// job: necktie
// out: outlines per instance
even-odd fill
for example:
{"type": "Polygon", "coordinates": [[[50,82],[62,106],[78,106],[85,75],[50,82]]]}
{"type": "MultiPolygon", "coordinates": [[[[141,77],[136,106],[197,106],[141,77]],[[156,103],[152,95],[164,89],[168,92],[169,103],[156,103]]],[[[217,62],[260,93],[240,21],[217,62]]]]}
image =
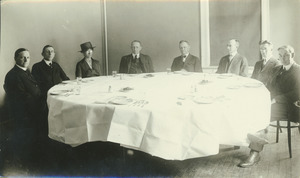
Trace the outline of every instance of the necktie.
{"type": "Polygon", "coordinates": [[[185,55],[181,56],[183,57],[183,62],[185,62],[187,56],[185,55]]]}
{"type": "Polygon", "coordinates": [[[266,60],[264,58],[262,64],[261,68],[263,69],[266,63],[266,60]]]}
{"type": "Polygon", "coordinates": [[[137,59],[137,55],[134,55],[133,63],[136,63],[137,59]]]}
{"type": "Polygon", "coordinates": [[[52,68],[52,63],[49,63],[50,68],[52,68]]]}
{"type": "Polygon", "coordinates": [[[27,70],[25,71],[28,76],[32,76],[31,75],[29,70],[27,70]]]}

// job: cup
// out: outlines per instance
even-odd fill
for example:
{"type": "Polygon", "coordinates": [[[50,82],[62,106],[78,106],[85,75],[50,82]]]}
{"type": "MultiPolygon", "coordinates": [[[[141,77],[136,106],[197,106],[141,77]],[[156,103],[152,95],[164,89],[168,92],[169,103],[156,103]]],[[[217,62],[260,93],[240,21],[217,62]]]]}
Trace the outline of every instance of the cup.
{"type": "Polygon", "coordinates": [[[112,76],[115,77],[117,76],[117,71],[112,71],[112,76]]]}
{"type": "Polygon", "coordinates": [[[120,75],[120,80],[123,80],[124,78],[124,74],[120,74],[119,77],[120,75]]]}
{"type": "Polygon", "coordinates": [[[80,85],[82,82],[82,77],[77,77],[76,80],[78,85],[80,85]]]}
{"type": "Polygon", "coordinates": [[[170,74],[171,72],[171,68],[167,68],[166,71],[167,69],[167,74],[170,74]]]}
{"type": "Polygon", "coordinates": [[[80,85],[76,85],[74,89],[74,94],[76,95],[80,95],[81,90],[81,86],[80,85]]]}

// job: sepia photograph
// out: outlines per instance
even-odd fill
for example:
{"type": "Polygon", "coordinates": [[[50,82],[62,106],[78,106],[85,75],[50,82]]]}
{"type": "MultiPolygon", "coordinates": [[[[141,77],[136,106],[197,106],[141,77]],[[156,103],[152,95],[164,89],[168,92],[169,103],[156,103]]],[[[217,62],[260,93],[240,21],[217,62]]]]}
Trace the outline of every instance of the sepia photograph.
{"type": "Polygon", "coordinates": [[[200,177],[225,178],[229,177],[288,178],[300,177],[300,12],[300,0],[111,0],[0,0],[0,177],[179,177],[200,177]]]}

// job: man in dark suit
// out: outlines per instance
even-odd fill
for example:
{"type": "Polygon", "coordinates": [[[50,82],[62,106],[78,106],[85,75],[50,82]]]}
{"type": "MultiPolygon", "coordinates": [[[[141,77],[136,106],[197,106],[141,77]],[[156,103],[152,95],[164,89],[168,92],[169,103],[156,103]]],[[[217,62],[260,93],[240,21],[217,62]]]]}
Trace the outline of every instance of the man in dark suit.
{"type": "MultiPolygon", "coordinates": [[[[300,96],[300,66],[295,63],[294,59],[295,53],[293,47],[286,45],[278,48],[279,55],[279,59],[282,65],[276,66],[273,71],[271,81],[270,79],[269,89],[271,93],[272,104],[271,107],[271,121],[282,120],[288,120],[294,122],[299,122],[299,108],[294,104],[299,100],[300,96]]],[[[250,141],[249,149],[251,149],[250,154],[246,161],[245,161],[238,165],[241,167],[249,167],[253,165],[259,161],[260,157],[259,152],[263,150],[264,144],[269,143],[264,139],[264,135],[260,133],[261,134],[247,134],[250,141]]]]}
{"type": "Polygon", "coordinates": [[[122,57],[121,60],[119,67],[119,73],[137,74],[140,73],[150,73],[154,72],[152,61],[150,57],[139,52],[142,50],[142,46],[140,41],[136,40],[135,40],[131,42],[131,46],[132,54],[127,55],[122,57]]]}
{"type": "Polygon", "coordinates": [[[269,87],[268,84],[269,83],[272,76],[272,72],[275,66],[279,65],[279,61],[272,56],[273,46],[274,45],[270,42],[266,40],[265,40],[260,43],[260,51],[262,59],[256,62],[254,68],[251,78],[256,79],[262,82],[267,88],[269,87]]]}
{"type": "Polygon", "coordinates": [[[76,71],[75,73],[76,77],[80,77],[84,78],[88,77],[99,76],[101,75],[101,66],[99,61],[92,58],[94,48],[91,43],[92,42],[87,42],[80,45],[81,47],[81,51],[80,51],[84,56],[84,58],[76,64],[76,71]]]}
{"type": "Polygon", "coordinates": [[[30,55],[28,50],[24,48],[21,48],[17,50],[16,49],[14,57],[16,63],[14,67],[8,72],[5,78],[4,87],[5,91],[7,95],[8,101],[9,114],[13,123],[13,127],[12,146],[14,158],[15,160],[21,167],[29,164],[34,156],[37,139],[36,135],[37,133],[37,124],[39,119],[40,109],[40,100],[41,92],[36,81],[28,70],[28,66],[30,62],[30,55]]]}
{"type": "Polygon", "coordinates": [[[221,58],[218,68],[216,73],[222,74],[223,73],[230,73],[246,77],[248,76],[248,62],[246,58],[238,53],[239,43],[239,41],[235,39],[233,39],[228,42],[227,47],[229,54],[221,58]]]}
{"type": "Polygon", "coordinates": [[[39,86],[41,91],[42,97],[43,114],[42,118],[43,118],[40,124],[40,135],[43,136],[47,136],[48,134],[48,126],[47,122],[48,114],[48,110],[46,102],[47,100],[47,93],[49,89],[55,85],[60,83],[65,80],[69,80],[69,78],[62,69],[59,64],[53,61],[55,54],[53,46],[49,45],[45,45],[47,46],[44,46],[42,52],[43,60],[39,62],[34,64],[32,68],[32,74],[38,83],[39,86]]]}
{"type": "Polygon", "coordinates": [[[62,81],[69,80],[69,78],[65,73],[58,63],[54,62],[53,59],[55,55],[55,52],[53,46],[49,45],[44,46],[44,47],[42,51],[43,60],[39,62],[34,64],[32,68],[32,74],[35,78],[40,86],[43,97],[46,97],[47,95],[48,90],[55,85],[61,83],[62,81]]]}
{"type": "Polygon", "coordinates": [[[202,72],[202,68],[200,59],[197,57],[189,53],[190,49],[190,45],[188,41],[184,40],[181,40],[179,43],[179,47],[181,54],[181,55],[175,58],[171,66],[171,71],[181,71],[181,70],[189,72],[202,72]]]}

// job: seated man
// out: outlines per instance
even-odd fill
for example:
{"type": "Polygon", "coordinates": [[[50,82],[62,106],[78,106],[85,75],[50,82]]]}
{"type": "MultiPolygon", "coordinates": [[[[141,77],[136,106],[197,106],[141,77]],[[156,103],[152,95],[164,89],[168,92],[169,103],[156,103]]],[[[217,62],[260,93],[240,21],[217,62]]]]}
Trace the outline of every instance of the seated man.
{"type": "MultiPolygon", "coordinates": [[[[270,89],[272,102],[271,109],[271,121],[282,120],[287,120],[295,122],[299,122],[299,108],[295,104],[298,99],[299,101],[300,93],[300,66],[294,62],[294,57],[295,55],[293,47],[287,45],[279,48],[279,58],[282,65],[275,67],[272,73],[272,78],[270,81],[269,87],[270,89]]],[[[248,135],[250,142],[249,148],[251,148],[250,155],[246,161],[238,165],[241,167],[249,167],[257,163],[260,159],[259,152],[262,151],[263,147],[267,142],[265,138],[265,134],[261,133],[254,135],[250,134],[248,135]]]]}
{"type": "Polygon", "coordinates": [[[142,49],[141,42],[137,40],[135,40],[131,42],[131,46],[132,54],[127,55],[122,57],[121,60],[119,68],[119,73],[137,74],[140,73],[150,73],[154,72],[153,66],[151,58],[147,55],[141,54],[140,52],[142,49]]]}
{"type": "Polygon", "coordinates": [[[216,73],[222,74],[223,73],[230,73],[246,77],[248,76],[248,62],[246,58],[238,53],[239,43],[236,39],[233,39],[228,42],[227,47],[229,54],[221,58],[218,68],[216,73]]]}
{"type": "Polygon", "coordinates": [[[200,59],[197,57],[189,53],[190,49],[190,44],[187,42],[189,41],[181,40],[179,43],[179,47],[181,54],[180,56],[179,56],[174,59],[171,67],[171,71],[178,71],[182,70],[190,72],[202,72],[202,68],[200,59]]]}
{"type": "Polygon", "coordinates": [[[15,51],[14,57],[16,65],[9,71],[5,77],[4,86],[5,91],[7,95],[8,103],[9,114],[11,118],[13,125],[12,146],[14,158],[16,162],[22,167],[34,162],[32,159],[35,154],[35,149],[37,142],[37,136],[36,136],[38,127],[37,123],[39,119],[40,105],[41,107],[40,100],[41,92],[36,81],[30,73],[28,68],[30,61],[30,55],[28,50],[24,48],[20,48],[15,51]]]}
{"type": "Polygon", "coordinates": [[[80,45],[81,47],[81,51],[80,51],[84,56],[84,58],[76,64],[76,71],[75,73],[76,77],[80,77],[84,78],[88,77],[99,76],[101,75],[101,68],[100,63],[99,61],[92,58],[94,48],[90,42],[87,42],[80,45]]]}
{"type": "Polygon", "coordinates": [[[49,89],[55,85],[60,83],[65,80],[69,80],[69,79],[58,63],[54,62],[53,59],[55,55],[54,49],[51,45],[47,45],[43,48],[42,52],[43,60],[39,62],[34,64],[32,68],[32,74],[38,83],[39,86],[41,91],[42,102],[43,110],[43,114],[40,125],[40,131],[41,136],[43,136],[47,137],[48,133],[48,123],[47,119],[48,114],[48,110],[46,102],[47,100],[47,93],[49,89]]]}
{"type": "Polygon", "coordinates": [[[54,48],[50,45],[46,45],[45,47],[44,45],[42,52],[43,60],[39,62],[34,64],[32,68],[32,74],[35,78],[40,86],[43,97],[46,97],[47,95],[48,90],[55,85],[60,83],[65,80],[69,80],[69,78],[65,73],[58,63],[57,63],[53,61],[55,54],[54,48]]]}
{"type": "Polygon", "coordinates": [[[260,51],[262,59],[256,62],[254,68],[251,78],[256,79],[260,81],[268,88],[268,84],[272,76],[272,74],[271,74],[274,68],[274,67],[279,65],[279,61],[273,57],[272,53],[273,49],[273,44],[266,40],[260,43],[260,51]]]}

